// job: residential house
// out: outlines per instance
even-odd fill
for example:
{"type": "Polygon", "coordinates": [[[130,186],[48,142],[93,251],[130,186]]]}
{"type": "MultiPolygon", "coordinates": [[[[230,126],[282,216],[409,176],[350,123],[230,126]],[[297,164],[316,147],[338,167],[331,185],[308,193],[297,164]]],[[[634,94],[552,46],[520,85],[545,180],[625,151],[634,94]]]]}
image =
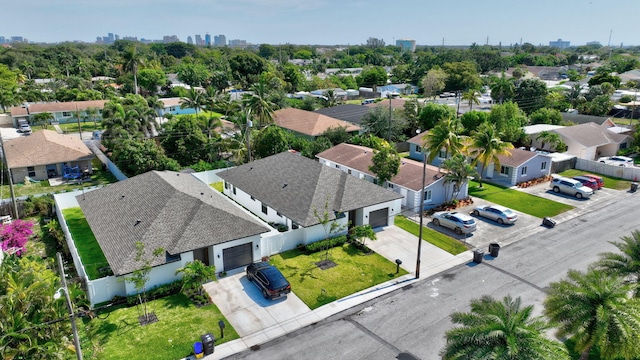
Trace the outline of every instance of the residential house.
{"type": "Polygon", "coordinates": [[[26,119],[30,124],[33,123],[33,115],[46,112],[51,113],[53,117],[49,122],[53,124],[58,123],[62,124],[64,123],[77,122],[78,119],[75,113],[80,111],[80,120],[83,121],[91,120],[88,115],[87,110],[92,109],[99,109],[95,121],[101,121],[101,112],[107,100],[90,100],[88,101],[56,102],[38,103],[30,103],[19,106],[11,107],[10,112],[13,119],[13,126],[17,128],[18,120],[22,119],[26,119]]]}
{"type": "Polygon", "coordinates": [[[333,129],[344,128],[346,132],[357,134],[361,129],[359,126],[315,112],[291,108],[286,108],[275,111],[273,116],[273,120],[276,125],[282,128],[290,131],[298,135],[309,138],[315,138],[322,135],[328,130],[333,129]]]}
{"type": "Polygon", "coordinates": [[[27,177],[31,180],[44,180],[61,176],[68,170],[75,169],[82,171],[87,170],[90,174],[92,167],[91,161],[95,156],[79,137],[62,134],[49,130],[40,130],[30,135],[16,138],[5,142],[4,147],[6,161],[14,183],[23,183],[27,177]]]}
{"type": "Polygon", "coordinates": [[[163,108],[158,110],[158,116],[163,117],[169,114],[174,115],[190,115],[196,113],[195,109],[190,107],[185,108],[181,108],[182,98],[178,97],[174,97],[170,98],[163,98],[157,99],[163,103],[163,108]]]}
{"type": "Polygon", "coordinates": [[[371,111],[370,107],[365,106],[356,104],[344,104],[326,108],[321,108],[314,111],[320,114],[361,126],[363,117],[371,111]]]}
{"type": "MultiPolygon", "coordinates": [[[[483,170],[482,179],[490,179],[492,183],[497,183],[506,186],[514,186],[522,182],[528,181],[546,176],[551,173],[552,157],[544,153],[515,148],[509,150],[509,154],[498,155],[498,159],[500,164],[500,168],[496,169],[496,164],[492,163],[483,170]]],[[[481,170],[479,165],[478,171],[481,170]]]]}
{"type": "Polygon", "coordinates": [[[224,193],[263,220],[284,225],[290,230],[287,236],[298,244],[308,244],[328,237],[327,230],[320,220],[325,213],[331,221],[335,221],[343,227],[369,224],[373,227],[382,227],[393,223],[394,216],[401,212],[401,195],[368,182],[362,181],[339,170],[290,152],[285,152],[216,173],[224,181],[224,193]]]}
{"type": "Polygon", "coordinates": [[[116,295],[122,296],[138,292],[132,284],[122,280],[144,265],[136,259],[136,243],[141,242],[144,246],[144,258],[150,260],[151,270],[147,288],[174,281],[180,278],[175,271],[192,260],[199,260],[208,265],[214,265],[218,271],[225,271],[243,266],[260,259],[261,236],[271,230],[268,226],[192,175],[169,171],[151,171],[75,197],[92,231],[113,275],[99,280],[106,283],[101,286],[96,282],[88,290],[93,303],[107,300],[116,295]],[[161,255],[153,256],[153,251],[163,249],[161,255]]]}
{"type": "MultiPolygon", "coordinates": [[[[422,202],[422,208],[432,208],[451,200],[454,196],[458,199],[468,198],[468,185],[466,184],[460,188],[457,194],[453,194],[454,188],[452,183],[446,181],[445,173],[434,166],[405,158],[401,162],[398,173],[385,186],[402,196],[402,206],[417,212],[420,208],[422,192],[422,185],[423,171],[425,176],[424,198],[422,202]]],[[[342,143],[316,155],[320,163],[330,167],[338,169],[357,178],[376,183],[376,175],[368,168],[374,164],[372,160],[374,153],[372,148],[342,143]]]]}
{"type": "MultiPolygon", "coordinates": [[[[422,162],[426,155],[428,158],[428,150],[425,155],[423,146],[425,141],[424,138],[428,133],[428,131],[424,131],[406,141],[409,143],[409,158],[422,162]]],[[[439,167],[446,158],[445,149],[442,149],[430,163],[439,167]]]]}

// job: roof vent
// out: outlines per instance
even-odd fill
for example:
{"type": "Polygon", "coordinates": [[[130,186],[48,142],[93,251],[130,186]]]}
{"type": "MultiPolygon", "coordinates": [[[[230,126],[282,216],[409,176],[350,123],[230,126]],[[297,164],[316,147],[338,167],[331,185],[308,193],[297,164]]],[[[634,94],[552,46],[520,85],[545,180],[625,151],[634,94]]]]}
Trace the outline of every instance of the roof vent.
{"type": "Polygon", "coordinates": [[[138,218],[135,222],[134,226],[136,226],[140,224],[141,222],[140,218],[139,220],[138,218]]]}
{"type": "Polygon", "coordinates": [[[288,183],[284,183],[282,187],[282,188],[286,188],[288,185],[288,183]]]}
{"type": "Polygon", "coordinates": [[[204,195],[204,192],[201,192],[200,195],[204,195]]]}
{"type": "Polygon", "coordinates": [[[405,165],[407,163],[403,161],[402,160],[402,165],[405,165]]]}
{"type": "Polygon", "coordinates": [[[121,199],[124,199],[125,197],[125,195],[121,195],[121,199]]]}

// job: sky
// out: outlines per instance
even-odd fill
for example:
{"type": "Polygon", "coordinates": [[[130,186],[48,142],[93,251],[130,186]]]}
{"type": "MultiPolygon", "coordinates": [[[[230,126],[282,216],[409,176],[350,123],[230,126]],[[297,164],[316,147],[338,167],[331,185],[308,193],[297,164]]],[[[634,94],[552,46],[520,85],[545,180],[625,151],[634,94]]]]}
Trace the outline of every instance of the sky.
{"type": "Polygon", "coordinates": [[[572,46],[594,41],[614,45],[640,45],[635,17],[640,11],[640,1],[574,0],[537,0],[533,1],[513,0],[397,0],[393,1],[359,0],[145,0],[1,0],[2,19],[0,23],[0,37],[23,36],[31,42],[53,42],[72,41],[95,42],[97,36],[105,36],[109,33],[155,40],[167,35],[177,35],[180,41],[186,42],[189,35],[195,40],[195,34],[225,35],[227,40],[241,39],[253,44],[364,45],[369,37],[383,39],[386,44],[395,44],[395,40],[402,38],[414,39],[418,45],[469,45],[473,43],[507,46],[522,42],[543,45],[558,39],[571,42],[572,46]]]}

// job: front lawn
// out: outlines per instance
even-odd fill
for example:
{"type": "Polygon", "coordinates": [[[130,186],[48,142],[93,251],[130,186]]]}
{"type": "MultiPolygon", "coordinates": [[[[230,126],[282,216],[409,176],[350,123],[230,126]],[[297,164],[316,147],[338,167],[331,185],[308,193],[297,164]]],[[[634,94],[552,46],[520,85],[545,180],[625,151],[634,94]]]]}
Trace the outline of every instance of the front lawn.
{"type": "Polygon", "coordinates": [[[469,181],[469,195],[483,199],[539,218],[551,217],[567,211],[573,209],[573,206],[557,202],[529,194],[524,192],[506,188],[483,182],[481,189],[477,181],[469,181]]]}
{"type": "Polygon", "coordinates": [[[181,359],[193,354],[193,343],[199,341],[202,334],[211,333],[216,339],[216,345],[239,338],[238,334],[213,303],[199,308],[195,307],[183,293],[147,302],[148,311],[156,314],[159,321],[155,323],[143,326],[138,325],[138,317],[143,314],[141,306],[115,308],[97,312],[95,317],[91,320],[85,320],[82,333],[83,347],[85,358],[98,359],[165,359],[170,360],[181,359]],[[219,320],[223,320],[225,324],[224,333],[224,338],[220,339],[219,320]]]}
{"type": "MultiPolygon", "coordinates": [[[[604,187],[613,189],[618,190],[626,190],[630,188],[632,181],[624,179],[606,176],[607,175],[593,174],[602,177],[604,183],[604,187]]],[[[559,175],[567,177],[571,177],[576,176],[583,175],[590,172],[582,170],[573,169],[569,169],[560,173],[559,175]]]]}
{"type": "MultiPolygon", "coordinates": [[[[440,232],[431,229],[423,225],[423,240],[424,240],[454,255],[457,255],[467,250],[467,247],[463,243],[440,232]]],[[[420,228],[419,224],[403,216],[395,216],[395,225],[404,230],[418,237],[420,228]]]]}
{"type": "Polygon", "coordinates": [[[99,269],[109,265],[90,227],[87,222],[81,209],[79,207],[61,210],[70,231],[88,277],[93,280],[101,277],[99,269]]]}
{"type": "Polygon", "coordinates": [[[408,273],[400,267],[400,272],[396,275],[396,265],[377,253],[373,253],[366,255],[349,243],[329,250],[329,257],[337,266],[324,270],[320,269],[315,263],[324,259],[325,251],[308,254],[296,249],[272,256],[270,262],[277,267],[290,282],[293,291],[311,310],[331,302],[408,273]]]}

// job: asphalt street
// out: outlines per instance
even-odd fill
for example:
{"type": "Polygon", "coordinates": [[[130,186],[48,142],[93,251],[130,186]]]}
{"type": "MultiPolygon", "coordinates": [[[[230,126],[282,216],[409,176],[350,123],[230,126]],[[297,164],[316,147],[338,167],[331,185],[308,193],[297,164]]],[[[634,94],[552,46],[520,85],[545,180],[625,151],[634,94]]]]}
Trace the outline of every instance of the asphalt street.
{"type": "Polygon", "coordinates": [[[640,215],[640,196],[630,194],[619,201],[559,224],[555,227],[522,239],[501,249],[498,258],[487,258],[480,264],[468,263],[391,293],[267,343],[227,358],[232,359],[415,359],[431,360],[440,359],[439,352],[445,344],[444,333],[453,326],[448,315],[455,311],[468,311],[470,300],[485,295],[501,298],[508,295],[521,297],[524,305],[533,304],[536,316],[541,314],[546,289],[549,283],[562,279],[568,269],[586,270],[589,264],[596,260],[601,252],[618,250],[608,241],[614,241],[640,227],[638,219],[640,215]]]}

